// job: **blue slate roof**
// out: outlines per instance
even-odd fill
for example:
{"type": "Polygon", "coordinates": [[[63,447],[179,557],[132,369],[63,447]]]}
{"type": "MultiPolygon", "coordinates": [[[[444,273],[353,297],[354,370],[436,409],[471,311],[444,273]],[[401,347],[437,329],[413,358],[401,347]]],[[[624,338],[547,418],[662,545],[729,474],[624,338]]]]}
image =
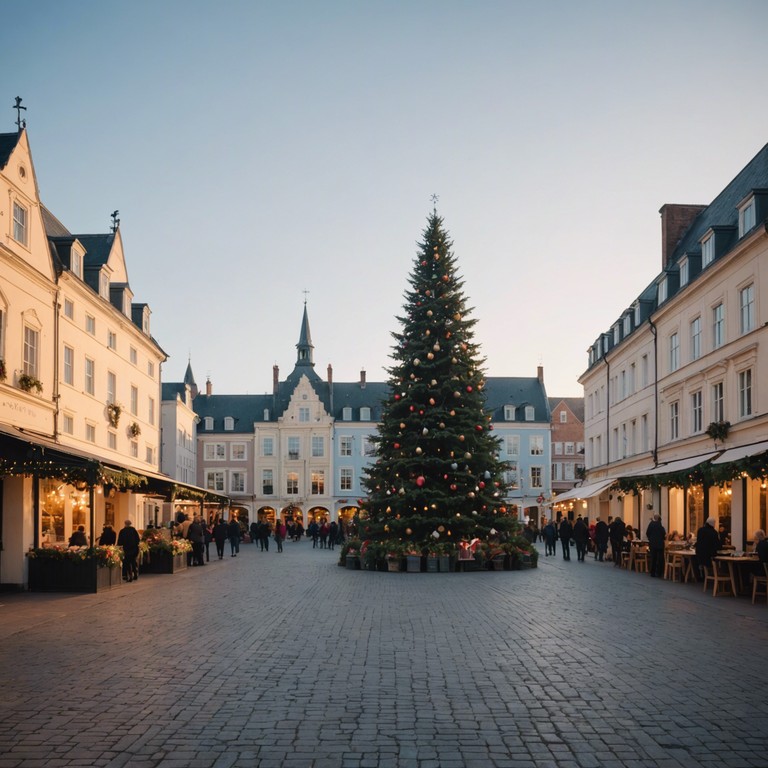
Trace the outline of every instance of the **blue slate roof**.
{"type": "Polygon", "coordinates": [[[184,400],[186,388],[185,384],[176,382],[172,383],[161,383],[161,397],[163,401],[176,400],[177,395],[181,397],[182,401],[184,400]]]}
{"type": "Polygon", "coordinates": [[[550,422],[550,412],[548,400],[543,383],[536,377],[485,377],[486,409],[491,413],[493,421],[504,421],[504,405],[515,405],[515,421],[525,421],[524,406],[529,405],[534,407],[534,422],[550,422]]]}
{"type": "Polygon", "coordinates": [[[4,169],[8,162],[12,153],[16,146],[20,135],[18,132],[0,134],[0,169],[4,169]]]}

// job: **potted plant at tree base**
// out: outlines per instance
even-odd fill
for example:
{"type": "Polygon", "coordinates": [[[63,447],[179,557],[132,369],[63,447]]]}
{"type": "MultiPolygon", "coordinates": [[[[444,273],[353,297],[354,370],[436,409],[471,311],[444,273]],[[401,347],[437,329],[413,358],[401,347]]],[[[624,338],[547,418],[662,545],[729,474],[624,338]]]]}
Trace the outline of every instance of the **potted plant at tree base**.
{"type": "Polygon", "coordinates": [[[386,551],[387,570],[390,572],[399,572],[402,570],[403,548],[397,543],[393,542],[385,545],[386,551]]]}
{"type": "Polygon", "coordinates": [[[438,546],[440,547],[438,561],[439,559],[439,572],[451,572],[454,570],[452,561],[455,549],[452,544],[444,543],[438,546]]]}
{"type": "Polygon", "coordinates": [[[427,550],[426,565],[426,572],[431,573],[437,573],[439,569],[439,564],[440,544],[430,544],[427,550]]]}
{"type": "Polygon", "coordinates": [[[407,544],[405,549],[406,565],[406,571],[409,573],[417,573],[421,572],[421,562],[422,556],[420,551],[414,544],[407,544]]]}
{"type": "Polygon", "coordinates": [[[350,539],[344,546],[342,549],[342,555],[346,568],[352,570],[361,569],[360,556],[362,546],[362,542],[357,539],[350,539]]]}

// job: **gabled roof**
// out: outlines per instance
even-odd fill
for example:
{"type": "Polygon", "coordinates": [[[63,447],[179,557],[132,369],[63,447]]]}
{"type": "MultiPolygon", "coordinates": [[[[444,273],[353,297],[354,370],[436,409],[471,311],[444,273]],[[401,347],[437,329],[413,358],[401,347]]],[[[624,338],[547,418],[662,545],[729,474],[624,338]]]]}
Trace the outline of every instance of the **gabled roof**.
{"type": "Polygon", "coordinates": [[[106,234],[76,235],[77,239],[82,243],[86,250],[84,261],[84,268],[99,268],[105,264],[108,260],[115,237],[115,232],[106,234]]]}
{"type": "Polygon", "coordinates": [[[62,237],[73,236],[71,232],[43,205],[41,204],[40,209],[41,207],[42,218],[46,233],[49,238],[54,237],[62,237]]]}
{"type": "MultiPolygon", "coordinates": [[[[534,406],[534,422],[549,422],[550,418],[549,406],[543,383],[536,377],[486,377],[484,390],[486,397],[486,410],[490,412],[494,421],[504,421],[504,405],[514,405],[516,410],[527,405],[534,406]]],[[[517,421],[524,421],[524,414],[521,412],[515,416],[517,421]]]]}
{"type": "Polygon", "coordinates": [[[555,397],[548,397],[549,402],[550,412],[554,413],[556,407],[560,402],[564,403],[579,421],[584,422],[584,397],[563,397],[559,398],[555,397]]]}
{"type": "Polygon", "coordinates": [[[382,416],[382,403],[387,397],[389,393],[389,385],[384,382],[367,382],[364,387],[358,382],[351,383],[333,383],[333,418],[337,421],[342,421],[344,407],[352,407],[352,421],[360,420],[360,408],[367,407],[371,409],[370,420],[379,421],[382,416]]]}
{"type": "Polygon", "coordinates": [[[0,134],[0,170],[5,168],[16,145],[21,134],[18,132],[0,134]]]}
{"type": "Polygon", "coordinates": [[[183,402],[185,397],[186,385],[183,383],[174,382],[172,383],[161,383],[161,399],[164,401],[168,401],[175,400],[177,396],[180,396],[183,402]]]}

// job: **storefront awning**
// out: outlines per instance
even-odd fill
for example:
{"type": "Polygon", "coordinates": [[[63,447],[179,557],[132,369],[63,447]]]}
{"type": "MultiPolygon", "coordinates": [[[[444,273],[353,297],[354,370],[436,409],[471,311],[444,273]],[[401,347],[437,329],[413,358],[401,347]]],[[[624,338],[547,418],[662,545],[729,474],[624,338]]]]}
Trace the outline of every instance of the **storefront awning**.
{"type": "Polygon", "coordinates": [[[768,449],[768,441],[764,441],[759,443],[731,448],[727,450],[717,458],[712,461],[712,464],[723,464],[736,461],[766,452],[768,449]]]}
{"type": "Polygon", "coordinates": [[[718,455],[718,452],[713,452],[703,455],[672,461],[654,468],[632,474],[632,476],[655,476],[674,473],[694,468],[718,455]]]}
{"type": "Polygon", "coordinates": [[[598,495],[613,484],[618,479],[613,477],[603,479],[586,485],[574,488],[556,497],[552,503],[556,504],[564,501],[580,499],[587,499],[598,495]]]}

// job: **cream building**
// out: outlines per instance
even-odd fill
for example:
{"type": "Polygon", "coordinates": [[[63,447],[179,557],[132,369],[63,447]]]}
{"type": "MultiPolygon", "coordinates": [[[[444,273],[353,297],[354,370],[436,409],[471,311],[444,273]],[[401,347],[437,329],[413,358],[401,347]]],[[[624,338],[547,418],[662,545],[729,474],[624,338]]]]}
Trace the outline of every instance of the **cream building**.
{"type": "Polygon", "coordinates": [[[730,533],[736,549],[744,549],[757,528],[766,528],[768,447],[768,397],[762,382],[768,380],[768,278],[765,267],[768,256],[768,144],[708,206],[666,205],[662,208],[662,270],[608,330],[589,348],[589,366],[580,378],[585,398],[585,456],[588,475],[584,486],[569,493],[570,501],[584,507],[590,517],[616,515],[644,531],[653,513],[660,511],[666,529],[694,533],[710,515],[730,533]]]}

